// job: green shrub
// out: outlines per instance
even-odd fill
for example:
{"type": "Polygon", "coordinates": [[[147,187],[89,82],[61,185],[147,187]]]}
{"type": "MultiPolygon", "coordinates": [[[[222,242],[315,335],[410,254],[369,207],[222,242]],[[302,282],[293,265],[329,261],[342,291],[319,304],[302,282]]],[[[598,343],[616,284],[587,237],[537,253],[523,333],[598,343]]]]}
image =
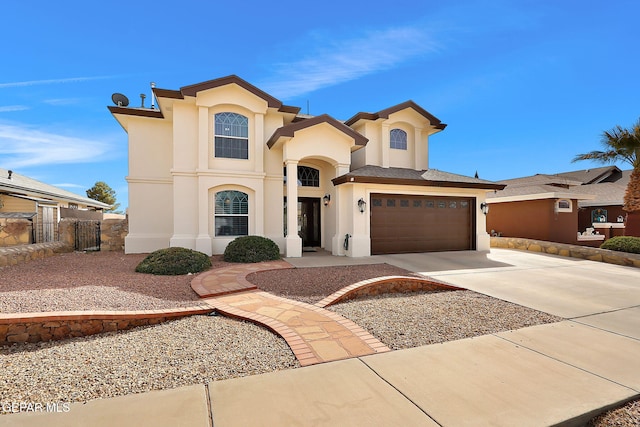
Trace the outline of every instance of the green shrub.
{"type": "Polygon", "coordinates": [[[640,237],[624,236],[617,236],[619,237],[614,237],[608,240],[601,245],[599,248],[631,253],[640,254],[640,237]]]}
{"type": "Polygon", "coordinates": [[[276,260],[280,259],[280,254],[278,245],[270,239],[258,236],[244,236],[237,238],[228,244],[224,253],[224,261],[230,262],[253,263],[271,260],[276,260]]]}
{"type": "Polygon", "coordinates": [[[176,247],[162,249],[149,254],[143,261],[139,263],[135,270],[136,272],[160,275],[182,275],[190,273],[197,273],[205,270],[211,267],[211,260],[206,254],[196,251],[184,248],[176,247]]]}

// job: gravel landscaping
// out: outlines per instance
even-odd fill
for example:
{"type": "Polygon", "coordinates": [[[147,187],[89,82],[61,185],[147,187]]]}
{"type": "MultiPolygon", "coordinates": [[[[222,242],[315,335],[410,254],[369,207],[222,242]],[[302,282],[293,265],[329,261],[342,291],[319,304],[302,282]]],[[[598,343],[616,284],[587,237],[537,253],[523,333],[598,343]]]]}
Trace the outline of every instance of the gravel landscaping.
{"type": "Polygon", "coordinates": [[[283,339],[256,325],[215,316],[194,316],[158,325],[64,341],[17,345],[0,349],[0,369],[3,385],[0,389],[0,402],[83,402],[89,400],[171,388],[298,367],[299,364],[283,339]]]}
{"type": "MultiPolygon", "coordinates": [[[[0,390],[0,402],[77,402],[181,386],[300,367],[285,341],[265,329],[252,324],[216,316],[194,316],[158,325],[56,342],[16,345],[0,349],[0,368],[4,385],[0,390]]],[[[11,267],[0,268],[0,312],[21,312],[75,310],[141,310],[183,307],[196,304],[199,299],[190,287],[191,276],[157,276],[135,273],[134,268],[145,256],[112,252],[95,253],[70,253],[11,267]]],[[[344,302],[328,308],[358,323],[394,350],[476,336],[562,320],[556,317],[469,291],[444,291],[380,296],[344,302]]],[[[390,275],[412,275],[408,271],[386,264],[312,268],[270,271],[251,274],[248,279],[262,289],[289,298],[307,302],[315,302],[345,286],[368,278],[390,275]]],[[[640,404],[636,401],[591,422],[592,427],[639,425],[640,404]]],[[[219,257],[212,257],[213,268],[229,265],[219,257]]]]}
{"type": "Polygon", "coordinates": [[[517,329],[540,324],[557,322],[564,319],[470,291],[443,291],[441,292],[419,292],[408,294],[383,295],[341,303],[327,308],[349,319],[361,326],[389,347],[395,350],[403,349],[517,329]]]}
{"type": "Polygon", "coordinates": [[[360,281],[376,277],[397,275],[416,276],[414,273],[398,267],[387,264],[371,264],[369,265],[362,265],[327,267],[318,267],[298,269],[265,271],[254,273],[247,276],[247,280],[261,289],[283,297],[311,304],[319,301],[344,287],[360,281]]]}

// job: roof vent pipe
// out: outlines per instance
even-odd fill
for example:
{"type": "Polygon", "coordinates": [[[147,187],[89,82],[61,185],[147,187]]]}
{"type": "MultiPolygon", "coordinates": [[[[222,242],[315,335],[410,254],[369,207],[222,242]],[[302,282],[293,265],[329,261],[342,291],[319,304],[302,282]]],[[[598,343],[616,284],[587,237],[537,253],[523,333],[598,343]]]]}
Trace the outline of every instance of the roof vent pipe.
{"type": "Polygon", "coordinates": [[[12,170],[8,170],[8,179],[11,180],[12,178],[13,171],[12,170]]]}
{"type": "Polygon", "coordinates": [[[155,87],[155,82],[151,82],[150,84],[151,88],[151,109],[155,109],[155,96],[153,90],[155,87]]]}

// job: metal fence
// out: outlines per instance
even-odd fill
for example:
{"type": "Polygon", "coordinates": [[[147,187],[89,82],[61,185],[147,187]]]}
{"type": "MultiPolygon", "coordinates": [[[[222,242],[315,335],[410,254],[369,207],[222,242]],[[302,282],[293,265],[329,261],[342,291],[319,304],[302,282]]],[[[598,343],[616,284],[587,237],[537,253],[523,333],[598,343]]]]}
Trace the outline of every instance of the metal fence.
{"type": "Polygon", "coordinates": [[[77,221],[75,224],[75,250],[80,251],[100,251],[101,247],[101,225],[100,221],[77,221]]]}

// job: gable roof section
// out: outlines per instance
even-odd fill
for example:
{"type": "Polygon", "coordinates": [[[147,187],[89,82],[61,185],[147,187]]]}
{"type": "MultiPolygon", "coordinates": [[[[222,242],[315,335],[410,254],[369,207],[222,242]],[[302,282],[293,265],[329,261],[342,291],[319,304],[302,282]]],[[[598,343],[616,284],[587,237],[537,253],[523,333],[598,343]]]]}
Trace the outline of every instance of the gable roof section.
{"type": "Polygon", "coordinates": [[[348,126],[326,114],[317,116],[303,120],[294,122],[277,129],[267,142],[267,145],[270,149],[280,138],[290,138],[294,136],[295,132],[320,124],[325,123],[330,125],[354,139],[356,146],[362,146],[367,145],[368,139],[348,126]]]}
{"type": "MultiPolygon", "coordinates": [[[[182,87],[178,90],[173,90],[157,88],[153,88],[153,92],[156,98],[183,99],[186,97],[195,97],[199,92],[231,84],[235,84],[264,100],[267,102],[268,107],[278,109],[278,111],[286,113],[296,114],[300,111],[299,107],[283,105],[282,102],[253,85],[235,75],[228,76],[199,83],[182,87]]],[[[160,110],[141,108],[133,108],[113,106],[108,106],[108,109],[114,114],[123,114],[143,117],[164,118],[160,110]]]]}
{"type": "Polygon", "coordinates": [[[572,187],[582,185],[581,181],[574,180],[564,177],[560,177],[556,175],[536,174],[537,175],[530,176],[498,181],[501,183],[506,184],[508,188],[522,187],[540,185],[544,185],[569,188],[572,187]]]}
{"type": "Polygon", "coordinates": [[[549,199],[573,199],[582,200],[593,199],[595,195],[574,191],[576,187],[570,189],[544,184],[532,184],[526,185],[515,186],[507,185],[502,191],[487,194],[487,203],[510,202],[549,199]]]}
{"type": "Polygon", "coordinates": [[[8,170],[0,168],[0,193],[6,193],[11,195],[26,196],[37,196],[42,197],[51,201],[51,198],[62,200],[74,203],[81,203],[93,207],[103,209],[110,208],[110,205],[88,198],[79,195],[22,175],[13,172],[11,179],[8,179],[8,170]]]}
{"type": "Polygon", "coordinates": [[[350,126],[361,120],[369,120],[373,121],[381,118],[388,119],[391,114],[410,108],[427,119],[434,128],[442,130],[448,125],[441,123],[440,120],[411,100],[410,100],[394,106],[380,111],[376,113],[371,113],[361,112],[356,114],[345,122],[346,126],[350,126]]]}
{"type": "Polygon", "coordinates": [[[617,166],[607,166],[609,167],[604,167],[559,173],[555,175],[571,179],[579,181],[583,184],[592,184],[602,182],[605,180],[610,181],[616,181],[622,177],[622,172],[617,166]]]}
{"type": "Polygon", "coordinates": [[[539,174],[531,176],[498,181],[507,185],[505,189],[495,194],[488,195],[488,200],[494,203],[501,202],[532,200],[552,198],[570,198],[579,200],[579,207],[615,205],[622,205],[624,195],[629,179],[630,171],[622,171],[615,166],[581,170],[555,174],[539,174]]]}
{"type": "Polygon", "coordinates": [[[334,185],[340,185],[346,183],[368,183],[421,186],[446,187],[483,189],[492,190],[499,190],[504,188],[504,185],[481,179],[440,171],[435,169],[423,170],[418,170],[402,168],[385,168],[378,166],[368,165],[331,180],[334,185]]]}

